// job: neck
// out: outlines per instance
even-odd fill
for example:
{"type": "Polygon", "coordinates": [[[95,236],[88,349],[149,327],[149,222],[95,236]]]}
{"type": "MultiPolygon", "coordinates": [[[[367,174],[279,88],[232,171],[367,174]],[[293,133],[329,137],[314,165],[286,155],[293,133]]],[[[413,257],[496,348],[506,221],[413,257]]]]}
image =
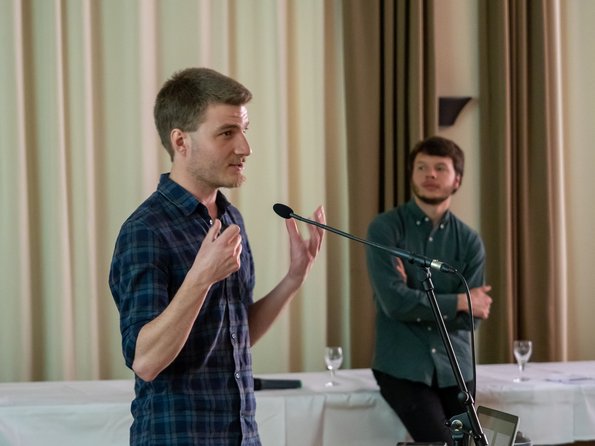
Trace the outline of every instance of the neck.
{"type": "Polygon", "coordinates": [[[196,181],[194,181],[187,175],[183,175],[179,170],[172,166],[170,174],[170,179],[178,184],[189,192],[200,202],[207,207],[209,214],[213,219],[218,217],[218,211],[216,201],[218,189],[204,185],[196,181]]]}

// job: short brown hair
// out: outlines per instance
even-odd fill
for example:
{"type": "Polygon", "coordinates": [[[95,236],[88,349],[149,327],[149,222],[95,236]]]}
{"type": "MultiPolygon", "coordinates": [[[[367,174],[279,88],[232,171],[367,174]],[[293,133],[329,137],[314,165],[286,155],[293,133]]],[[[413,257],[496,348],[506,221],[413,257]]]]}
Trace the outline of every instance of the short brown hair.
{"type": "Polygon", "coordinates": [[[240,83],[229,77],[209,68],[187,68],[174,74],[170,79],[166,81],[157,95],[154,107],[154,120],[162,144],[173,161],[173,151],[170,140],[170,134],[173,129],[179,129],[188,132],[197,131],[199,124],[203,121],[207,107],[212,104],[244,105],[252,99],[252,93],[240,83]]]}
{"type": "Polygon", "coordinates": [[[432,136],[417,143],[409,154],[408,161],[408,167],[410,175],[413,173],[413,167],[416,156],[420,153],[432,156],[438,156],[451,158],[455,172],[460,176],[460,181],[462,181],[464,170],[464,164],[465,162],[464,153],[454,141],[438,136],[432,136]]]}

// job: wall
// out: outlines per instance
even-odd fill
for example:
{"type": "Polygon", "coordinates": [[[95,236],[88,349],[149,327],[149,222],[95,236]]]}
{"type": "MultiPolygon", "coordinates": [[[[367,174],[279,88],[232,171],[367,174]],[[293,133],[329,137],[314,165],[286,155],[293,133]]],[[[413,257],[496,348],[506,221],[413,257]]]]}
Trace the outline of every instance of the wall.
{"type": "Polygon", "coordinates": [[[592,270],[595,263],[595,238],[593,234],[595,184],[593,180],[593,168],[595,164],[595,152],[592,145],[595,140],[595,89],[592,82],[595,77],[595,53],[592,46],[595,41],[595,2],[588,0],[568,0],[561,2],[562,8],[563,92],[564,96],[565,157],[567,225],[567,237],[569,261],[568,276],[570,302],[569,311],[569,359],[595,359],[595,344],[593,340],[593,316],[595,312],[595,275],[592,270]]]}
{"type": "Polygon", "coordinates": [[[466,163],[463,185],[453,199],[453,211],[464,221],[474,228],[479,230],[480,226],[479,131],[479,60],[477,31],[477,2],[473,0],[449,0],[435,2],[437,92],[437,96],[469,96],[473,98],[463,109],[453,126],[440,128],[440,134],[458,143],[465,153],[466,163]]]}

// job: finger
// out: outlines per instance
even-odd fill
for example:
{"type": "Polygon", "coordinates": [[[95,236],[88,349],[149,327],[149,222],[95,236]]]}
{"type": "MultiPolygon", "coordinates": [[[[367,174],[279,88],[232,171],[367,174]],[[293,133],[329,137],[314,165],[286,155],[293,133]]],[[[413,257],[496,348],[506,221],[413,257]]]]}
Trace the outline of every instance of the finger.
{"type": "MultiPolygon", "coordinates": [[[[322,224],[326,224],[326,217],[324,208],[321,204],[316,210],[314,214],[316,221],[322,224]]],[[[326,232],[321,228],[317,227],[318,233],[320,235],[321,241],[324,236],[324,232],[326,232]]]]}
{"type": "Polygon", "coordinates": [[[314,219],[318,222],[324,224],[326,223],[326,219],[324,207],[321,205],[315,210],[314,215],[314,219]]]}
{"type": "Polygon", "coordinates": [[[308,225],[308,229],[310,236],[308,243],[308,250],[311,255],[314,256],[319,252],[322,243],[323,233],[322,229],[312,225],[308,225]]]}
{"type": "Polygon", "coordinates": [[[297,223],[294,219],[290,218],[292,219],[286,219],[285,221],[287,230],[291,239],[293,239],[297,237],[300,238],[300,234],[298,229],[297,227],[297,223]]]}
{"type": "Polygon", "coordinates": [[[234,253],[234,257],[235,257],[239,259],[241,255],[242,249],[243,251],[243,246],[240,239],[240,243],[239,243],[235,246],[234,253]]]}
{"type": "Polygon", "coordinates": [[[241,237],[240,238],[237,245],[236,246],[235,250],[236,250],[238,256],[240,255],[243,249],[243,245],[241,237]]]}
{"type": "Polygon", "coordinates": [[[230,266],[232,269],[232,271],[237,271],[241,266],[241,254],[243,247],[242,243],[238,243],[240,244],[234,245],[232,250],[229,254],[228,261],[230,262],[230,266]]]}
{"type": "Polygon", "coordinates": [[[220,229],[221,229],[222,224],[220,220],[219,219],[215,219],[212,225],[209,229],[205,238],[208,240],[214,241],[218,238],[220,229]]]}
{"type": "Polygon", "coordinates": [[[221,239],[221,242],[225,244],[232,242],[235,237],[239,237],[241,240],[240,227],[237,225],[233,224],[229,226],[224,230],[224,231],[219,234],[219,239],[221,239]]]}
{"type": "MultiPolygon", "coordinates": [[[[310,250],[311,254],[316,254],[320,250],[324,236],[324,229],[313,225],[309,225],[310,239],[310,250]]],[[[326,218],[324,208],[321,204],[315,211],[313,215],[313,219],[319,223],[324,224],[326,223],[326,218]]]]}

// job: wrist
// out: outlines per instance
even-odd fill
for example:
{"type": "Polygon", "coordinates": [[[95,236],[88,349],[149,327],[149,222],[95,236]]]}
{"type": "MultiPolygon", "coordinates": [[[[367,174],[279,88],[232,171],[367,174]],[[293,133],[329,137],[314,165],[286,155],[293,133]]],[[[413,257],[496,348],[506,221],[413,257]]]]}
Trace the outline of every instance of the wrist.
{"type": "Polygon", "coordinates": [[[285,284],[288,289],[292,291],[296,291],[301,287],[305,280],[305,276],[298,274],[292,273],[290,270],[286,275],[284,279],[285,284]]]}
{"type": "Polygon", "coordinates": [[[468,311],[468,306],[466,294],[462,293],[458,293],[460,294],[457,294],[457,312],[462,311],[468,311]]]}

